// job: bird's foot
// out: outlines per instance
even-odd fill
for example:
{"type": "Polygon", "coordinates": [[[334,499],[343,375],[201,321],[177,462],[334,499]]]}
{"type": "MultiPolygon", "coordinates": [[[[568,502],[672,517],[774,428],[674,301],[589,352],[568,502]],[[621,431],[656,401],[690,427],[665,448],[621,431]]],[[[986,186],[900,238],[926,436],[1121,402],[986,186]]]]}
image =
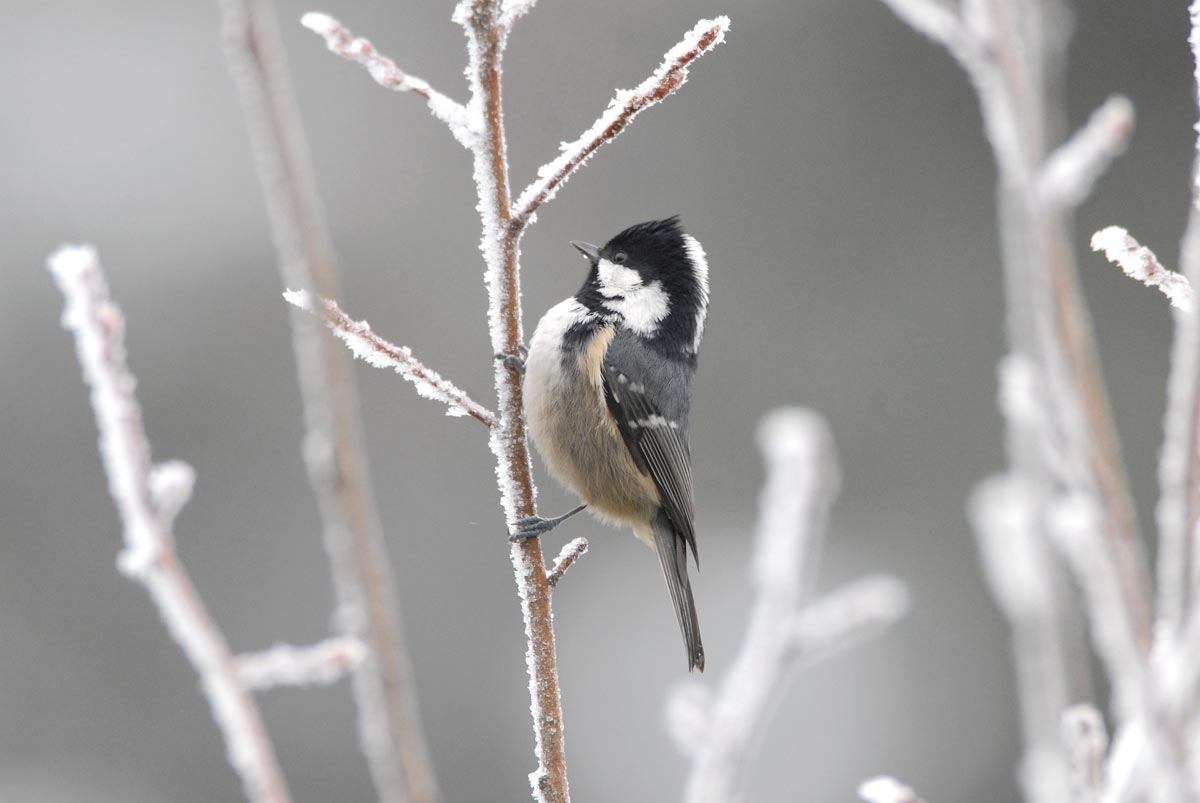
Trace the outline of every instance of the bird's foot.
{"type": "Polygon", "coordinates": [[[518,353],[497,352],[494,356],[495,359],[502,362],[510,368],[519,373],[523,373],[525,369],[525,365],[528,354],[528,348],[522,344],[518,344],[518,353]]]}
{"type": "Polygon", "coordinates": [[[516,522],[515,529],[509,534],[509,540],[514,543],[543,535],[555,528],[558,524],[585,509],[587,505],[581,505],[557,517],[546,518],[538,516],[524,517],[516,522]]]}

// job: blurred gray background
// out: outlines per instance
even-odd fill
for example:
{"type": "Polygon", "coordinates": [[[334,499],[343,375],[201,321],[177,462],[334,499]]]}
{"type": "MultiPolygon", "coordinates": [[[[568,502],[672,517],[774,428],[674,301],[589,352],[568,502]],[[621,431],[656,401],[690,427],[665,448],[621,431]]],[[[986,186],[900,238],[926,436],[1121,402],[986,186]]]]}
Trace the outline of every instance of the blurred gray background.
{"type": "MultiPolygon", "coordinates": [[[[710,254],[714,300],[696,393],[692,436],[704,567],[697,584],[712,683],[728,668],[748,607],[746,568],[761,469],[751,438],[759,415],[776,404],[806,404],[828,415],[840,447],[845,477],[820,578],[824,588],[865,572],[891,571],[912,585],[915,611],[892,635],[795,676],[754,761],[751,789],[760,800],[849,801],[863,776],[888,770],[916,785],[930,801],[1014,801],[1018,740],[1007,634],[983,587],[962,509],[972,484],[1003,464],[993,397],[1003,329],[991,166],[973,96],[955,63],[872,0],[544,1],[513,33],[505,78],[515,187],[594,119],[617,87],[634,86],[700,16],[732,15],[729,42],[697,65],[685,90],[640,119],[546,207],[524,244],[526,326],[579,286],[583,271],[567,240],[602,241],[629,223],[678,212],[710,254]]],[[[332,596],[315,514],[299,457],[301,419],[281,291],[242,121],[218,48],[216,4],[112,0],[5,2],[7,38],[0,58],[0,536],[0,802],[208,803],[241,799],[192,671],[165,634],[144,592],[114,570],[120,534],[95,449],[94,426],[44,257],[62,241],[95,243],[129,321],[129,349],[157,458],[185,458],[198,469],[197,496],[178,521],[179,550],[235,648],[315,641],[328,632],[332,596]]],[[[370,454],[436,766],[446,801],[526,801],[532,760],[521,624],[486,439],[475,421],[449,418],[396,377],[358,365],[370,454]]],[[[296,22],[312,1],[280,0],[280,17],[323,195],[344,269],[343,305],[488,402],[491,376],[470,159],[415,97],[392,95],[331,54],[296,22]]],[[[573,791],[578,801],[676,799],[686,767],[661,728],[663,697],[686,674],[675,622],[652,555],[627,535],[578,518],[549,541],[587,534],[594,548],[555,597],[573,791]]],[[[1173,265],[1187,207],[1195,115],[1184,3],[1080,2],[1067,82],[1073,126],[1112,91],[1128,94],[1139,112],[1134,143],[1079,214],[1078,247],[1099,226],[1120,222],[1173,265]]],[[[1152,506],[1169,331],[1166,303],[1088,252],[1080,258],[1144,525],[1152,506]]],[[[261,701],[298,802],[372,800],[346,684],[328,690],[268,692],[261,701]]],[[[332,0],[322,7],[446,93],[465,100],[463,40],[447,2],[332,0]]],[[[574,500],[543,480],[542,507],[558,513],[574,500]]]]}

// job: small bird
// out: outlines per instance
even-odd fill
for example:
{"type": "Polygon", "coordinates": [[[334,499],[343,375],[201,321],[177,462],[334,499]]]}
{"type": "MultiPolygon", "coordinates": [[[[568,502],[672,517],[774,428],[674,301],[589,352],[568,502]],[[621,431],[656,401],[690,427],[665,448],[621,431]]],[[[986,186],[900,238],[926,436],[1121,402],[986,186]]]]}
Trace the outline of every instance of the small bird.
{"type": "Polygon", "coordinates": [[[683,232],[678,216],[628,227],[599,248],[583,241],[570,243],[590,262],[589,274],[578,293],[550,309],[536,327],[524,363],[524,388],[527,420],[533,439],[552,474],[586,503],[555,518],[528,517],[517,522],[514,539],[543,534],[584,507],[608,523],[629,525],[637,537],[657,551],[685,642],[689,667],[703,671],[705,659],[687,567],[688,549],[697,561],[691,462],[687,438],[688,416],[698,351],[705,324],[709,294],[707,261],[699,241],[683,232]]]}

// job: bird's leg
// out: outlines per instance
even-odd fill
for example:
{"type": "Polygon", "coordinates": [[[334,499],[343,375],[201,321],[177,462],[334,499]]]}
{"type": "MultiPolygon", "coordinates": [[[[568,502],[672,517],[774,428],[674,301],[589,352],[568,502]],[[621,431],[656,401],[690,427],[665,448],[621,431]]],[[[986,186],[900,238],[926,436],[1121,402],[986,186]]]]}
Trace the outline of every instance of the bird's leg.
{"type": "Polygon", "coordinates": [[[529,538],[543,535],[555,528],[558,524],[585,509],[587,505],[583,504],[559,516],[548,518],[537,516],[524,517],[516,522],[516,529],[509,535],[509,541],[518,542],[529,538]]]}
{"type": "Polygon", "coordinates": [[[518,353],[499,352],[494,355],[495,359],[501,361],[510,368],[520,373],[524,373],[526,359],[528,354],[528,348],[522,344],[517,344],[518,353]]]}

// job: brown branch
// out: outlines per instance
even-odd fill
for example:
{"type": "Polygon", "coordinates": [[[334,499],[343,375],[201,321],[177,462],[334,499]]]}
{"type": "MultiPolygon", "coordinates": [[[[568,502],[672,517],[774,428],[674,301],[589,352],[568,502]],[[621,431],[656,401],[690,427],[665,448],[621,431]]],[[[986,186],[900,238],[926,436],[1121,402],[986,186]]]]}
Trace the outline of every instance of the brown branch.
{"type": "Polygon", "coordinates": [[[619,90],[602,116],[574,142],[563,145],[561,156],[537,170],[539,178],[525,189],[517,201],[512,216],[513,226],[524,227],[530,223],[538,208],[555,195],[564,183],[590,159],[597,149],[616,138],[640,112],[660,102],[680,88],[686,81],[690,64],[722,43],[730,25],[729,17],[722,16],[712,20],[701,20],[680,42],[664,55],[664,60],[653,74],[632,90],[619,90]]]}
{"type": "Polygon", "coordinates": [[[175,552],[172,519],[190,495],[193,476],[191,467],[181,463],[153,464],[140,406],[134,394],[136,383],[127,366],[123,340],[124,318],[112,301],[95,250],[87,248],[64,248],[50,257],[49,266],[66,300],[63,325],[73,332],[85,381],[89,387],[99,435],[101,456],[109,479],[109,489],[121,517],[125,547],[119,561],[122,572],[147,589],[168,630],[199,676],[215,720],[225,740],[227,758],[240,777],[247,797],[255,803],[289,803],[291,798],[257,705],[239,674],[236,659],[175,552]]]}
{"type": "MultiPolygon", "coordinates": [[[[297,312],[292,315],[293,342],[305,416],[305,463],[321,515],[323,539],[330,559],[338,611],[337,627],[368,645],[369,653],[353,674],[360,744],[369,764],[376,789],[386,803],[434,803],[439,797],[424,737],[388,559],[373,498],[354,384],[342,349],[322,332],[319,321],[297,312]]],[[[226,55],[246,119],[263,190],[284,286],[305,288],[322,297],[336,297],[338,272],[328,231],[319,202],[299,114],[295,108],[276,25],[265,0],[220,0],[224,22],[226,55]]]]}
{"type": "Polygon", "coordinates": [[[580,537],[574,539],[563,547],[555,561],[553,567],[547,575],[547,583],[555,588],[565,574],[588,550],[589,544],[586,538],[580,537]]]}
{"type": "Polygon", "coordinates": [[[470,416],[490,427],[497,425],[494,413],[476,402],[465,392],[417,359],[408,347],[393,344],[373,332],[368,322],[351,319],[334,300],[322,298],[320,313],[315,309],[310,295],[304,291],[285,291],[284,298],[296,307],[318,315],[335,335],[344,342],[355,356],[378,368],[390,368],[414,385],[420,395],[448,406],[447,414],[453,416],[470,416]]]}
{"type": "MultiPolygon", "coordinates": [[[[488,317],[493,352],[515,353],[523,341],[518,257],[521,229],[510,225],[510,192],[501,95],[501,66],[507,31],[501,20],[498,0],[462,0],[453,18],[463,26],[469,42],[470,62],[467,71],[475,104],[481,111],[483,133],[472,150],[483,233],[481,247],[487,263],[488,317]]],[[[510,552],[526,630],[529,683],[538,768],[529,776],[538,803],[569,803],[563,722],[550,592],[539,538],[528,538],[512,544],[510,552]]],[[[490,444],[497,461],[498,485],[507,522],[535,514],[535,497],[520,377],[497,361],[494,371],[500,426],[493,428],[490,444]]]]}

